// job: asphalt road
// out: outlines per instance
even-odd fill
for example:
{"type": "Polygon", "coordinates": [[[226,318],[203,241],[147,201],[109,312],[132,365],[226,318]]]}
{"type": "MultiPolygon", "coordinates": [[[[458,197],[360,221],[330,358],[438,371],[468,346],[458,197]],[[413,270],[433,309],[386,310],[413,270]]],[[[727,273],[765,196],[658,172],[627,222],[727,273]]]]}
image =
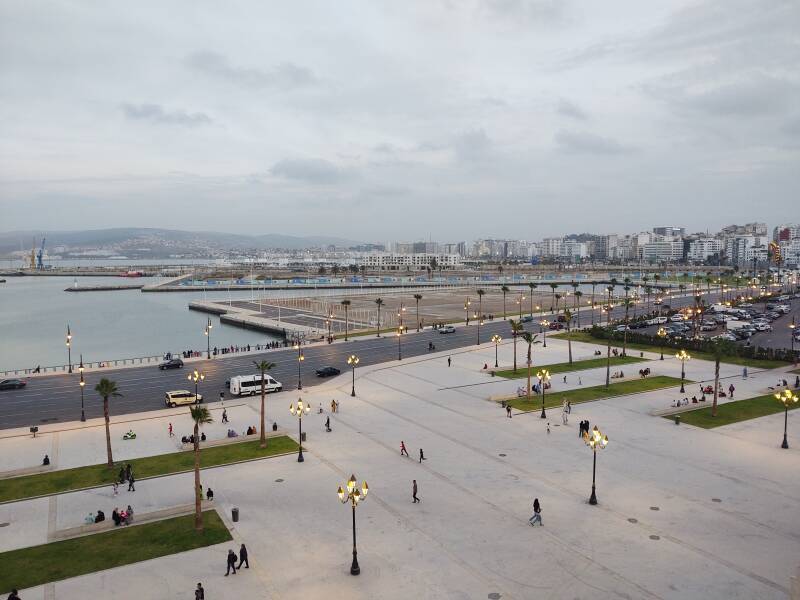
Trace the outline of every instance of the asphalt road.
{"type": "MultiPolygon", "coordinates": [[[[29,378],[26,389],[0,391],[0,429],[31,426],[57,422],[74,421],[80,419],[80,393],[78,374],[29,378]]],[[[106,369],[85,374],[85,409],[87,418],[102,417],[102,402],[93,388],[102,376],[114,380],[123,396],[111,400],[110,409],[112,416],[164,408],[164,393],[170,390],[194,388],[187,379],[190,367],[162,372],[152,365],[125,369],[106,369]]],[[[253,361],[266,360],[277,365],[270,372],[288,391],[297,388],[297,352],[289,348],[256,354],[223,356],[210,360],[190,363],[191,367],[202,370],[207,376],[198,389],[208,402],[218,400],[220,391],[225,391],[226,398],[230,398],[224,382],[232,376],[256,373],[253,361]]],[[[304,347],[305,359],[301,365],[303,387],[314,385],[322,381],[314,375],[315,369],[329,364],[347,372],[346,358],[353,353],[358,355],[362,366],[397,360],[398,354],[397,336],[377,338],[372,336],[355,337],[348,343],[304,347]]],[[[402,354],[404,359],[428,354],[428,343],[433,341],[437,351],[464,349],[476,346],[477,327],[472,320],[468,328],[458,327],[455,333],[443,334],[429,330],[402,337],[402,354]]],[[[480,327],[481,343],[487,344],[493,334],[499,333],[507,343],[510,339],[509,324],[497,318],[480,327]]],[[[670,299],[673,308],[692,303],[692,297],[670,299]]],[[[581,311],[581,324],[586,327],[591,321],[588,308],[581,311]]],[[[618,320],[624,316],[624,309],[617,307],[611,315],[618,320]]],[[[526,328],[535,333],[539,333],[539,324],[527,323],[526,328]]]]}

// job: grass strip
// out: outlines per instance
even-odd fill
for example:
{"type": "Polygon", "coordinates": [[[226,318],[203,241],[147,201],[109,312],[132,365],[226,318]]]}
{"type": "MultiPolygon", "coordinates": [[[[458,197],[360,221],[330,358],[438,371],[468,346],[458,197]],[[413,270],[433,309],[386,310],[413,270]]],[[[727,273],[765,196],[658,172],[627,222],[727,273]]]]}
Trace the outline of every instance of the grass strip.
{"type": "MultiPolygon", "coordinates": [[[[539,368],[546,368],[551,374],[584,370],[606,366],[606,357],[578,361],[550,364],[536,365],[533,369],[534,374],[539,368]]],[[[512,379],[527,378],[527,371],[525,367],[520,367],[515,371],[511,369],[494,371],[496,376],[512,379]]],[[[614,357],[613,355],[610,359],[611,366],[615,366],[649,360],[644,358],[629,356],[624,357],[620,356],[614,357]]]]}
{"type": "MultiPolygon", "coordinates": [[[[580,388],[561,392],[548,390],[545,395],[545,407],[551,407],[561,406],[565,399],[575,404],[624,395],[676,386],[680,384],[680,379],[667,376],[655,376],[642,379],[640,378],[611,384],[608,389],[603,385],[580,388]]],[[[528,401],[527,398],[519,398],[514,396],[504,400],[514,408],[524,412],[541,409],[541,396],[532,395],[532,400],[528,401]]],[[[686,383],[693,383],[687,380],[686,383]]]]}
{"type": "Polygon", "coordinates": [[[221,543],[231,540],[231,535],[215,510],[204,511],[204,531],[199,533],[194,530],[194,514],[154,522],[115,529],[111,531],[0,553],[0,563],[4,566],[0,572],[0,594],[9,593],[12,588],[23,589],[99,571],[221,543]]]}
{"type": "MultiPolygon", "coordinates": [[[[721,363],[767,369],[785,367],[789,363],[779,360],[772,360],[733,356],[726,356],[721,359],[721,363]]],[[[595,338],[585,331],[572,331],[572,341],[589,343],[605,347],[607,344],[607,340],[595,338]]],[[[626,348],[657,353],[661,353],[661,346],[629,342],[626,348]]],[[[716,360],[712,354],[700,351],[690,350],[691,357],[701,360],[712,361],[716,360]]],[[[673,347],[665,346],[664,350],[665,356],[669,356],[677,350],[673,347]]],[[[621,347],[623,342],[611,339],[611,347],[621,347]]],[[[560,333],[549,336],[562,339],[566,338],[566,333],[560,333]]]]}
{"type": "MultiPolygon", "coordinates": [[[[123,464],[131,463],[135,478],[140,479],[190,470],[194,469],[194,451],[184,451],[128,460],[117,463],[114,469],[109,469],[106,464],[100,464],[0,480],[0,503],[9,501],[85,488],[110,485],[117,479],[119,470],[123,464]]],[[[201,450],[201,467],[205,468],[235,462],[271,456],[297,450],[297,443],[286,435],[267,439],[267,449],[259,449],[259,440],[205,448],[201,450]]]]}
{"type": "MultiPolygon", "coordinates": [[[[707,406],[700,409],[679,413],[682,422],[699,427],[710,429],[738,422],[778,413],[784,412],[784,405],[771,394],[748,399],[730,402],[718,405],[716,418],[711,416],[711,407],[707,406]]],[[[800,408],[800,402],[790,406],[789,410],[800,408]]],[[[667,415],[663,417],[674,421],[675,415],[667,415]]]]}

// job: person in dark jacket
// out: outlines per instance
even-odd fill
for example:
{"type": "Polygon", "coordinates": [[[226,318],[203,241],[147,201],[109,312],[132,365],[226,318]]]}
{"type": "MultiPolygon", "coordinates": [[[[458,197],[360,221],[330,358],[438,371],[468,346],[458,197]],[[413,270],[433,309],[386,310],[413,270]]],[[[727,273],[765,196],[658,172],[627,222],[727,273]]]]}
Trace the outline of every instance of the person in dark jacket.
{"type": "Polygon", "coordinates": [[[229,550],[227,557],[227,570],[225,576],[229,575],[231,570],[233,570],[233,574],[236,574],[236,561],[237,557],[233,550],[229,550]]]}
{"type": "Polygon", "coordinates": [[[204,589],[201,583],[198,583],[195,592],[195,600],[204,600],[204,589]]]}
{"type": "Polygon", "coordinates": [[[135,478],[131,472],[129,479],[128,478],[129,484],[128,491],[131,491],[135,492],[135,488],[134,486],[135,482],[135,478]]]}
{"type": "Polygon", "coordinates": [[[239,563],[237,567],[239,569],[241,569],[243,563],[249,570],[248,553],[245,544],[241,544],[239,556],[239,563]]]}
{"type": "Polygon", "coordinates": [[[20,600],[20,596],[18,594],[18,590],[15,588],[13,588],[7,600],[20,600]]]}

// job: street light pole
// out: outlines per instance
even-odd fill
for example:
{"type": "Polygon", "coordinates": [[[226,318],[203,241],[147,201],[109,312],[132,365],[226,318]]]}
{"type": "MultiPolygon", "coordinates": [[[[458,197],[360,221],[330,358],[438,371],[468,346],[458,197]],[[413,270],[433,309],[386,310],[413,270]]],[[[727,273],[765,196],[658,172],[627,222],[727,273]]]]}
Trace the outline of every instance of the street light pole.
{"type": "Polygon", "coordinates": [[[541,392],[542,398],[542,409],[540,417],[544,420],[546,418],[545,405],[545,389],[547,384],[550,380],[550,374],[547,369],[543,369],[538,371],[536,375],[540,383],[541,392]]]}
{"type": "Polygon", "coordinates": [[[664,327],[660,327],[657,331],[657,335],[660,339],[661,345],[661,351],[660,360],[664,361],[664,356],[663,352],[664,346],[664,340],[667,335],[667,331],[664,327]]]}
{"type": "Polygon", "coordinates": [[[789,326],[790,332],[791,354],[792,358],[792,362],[797,366],[797,359],[795,355],[794,347],[795,337],[795,328],[796,330],[795,316],[793,316],[791,324],[789,326]]]}
{"type": "Polygon", "coordinates": [[[776,392],[773,396],[784,404],[785,412],[784,434],[781,448],[785,449],[789,448],[787,435],[788,423],[788,409],[790,405],[798,402],[798,396],[788,389],[786,389],[782,392],[776,392]]]}
{"type": "Polygon", "coordinates": [[[596,459],[598,447],[603,450],[608,443],[608,437],[602,434],[596,425],[591,432],[585,431],[584,434],[584,442],[590,447],[593,452],[593,467],[592,488],[589,503],[591,505],[597,505],[596,488],[595,484],[596,478],[596,459]]]}
{"type": "Polygon", "coordinates": [[[354,397],[356,396],[355,389],[355,369],[360,360],[359,357],[352,353],[347,360],[347,364],[351,365],[352,371],[352,387],[351,396],[354,397]]]}
{"type": "Polygon", "coordinates": [[[296,407],[293,403],[290,406],[290,413],[294,416],[298,416],[299,436],[298,442],[299,444],[299,450],[297,462],[304,462],[302,447],[302,417],[310,412],[310,405],[304,404],[302,399],[298,399],[296,407]]]}
{"type": "Polygon", "coordinates": [[[195,401],[197,401],[198,395],[198,382],[205,380],[205,374],[196,369],[186,377],[188,381],[194,382],[195,392],[195,401]]]}
{"type": "Polygon", "coordinates": [[[361,489],[358,488],[355,476],[353,474],[346,484],[346,491],[340,485],[337,491],[340,501],[344,504],[350,502],[352,507],[352,523],[353,541],[352,562],[350,572],[354,576],[360,574],[360,568],[357,558],[356,529],[356,508],[359,502],[365,499],[369,491],[366,481],[363,482],[361,489]]]}
{"type": "Polygon", "coordinates": [[[477,322],[477,336],[476,345],[480,345],[480,328],[482,324],[483,326],[483,316],[476,313],[473,315],[477,322]]]}
{"type": "Polygon", "coordinates": [[[543,336],[543,348],[547,348],[546,339],[546,335],[547,327],[548,329],[550,322],[546,319],[544,319],[539,322],[540,328],[540,332],[543,336]]]}
{"type": "Polygon", "coordinates": [[[685,376],[685,362],[691,359],[691,357],[686,351],[682,349],[676,354],[676,358],[681,361],[681,384],[680,393],[685,393],[685,388],[684,384],[685,376]]]}
{"type": "Polygon", "coordinates": [[[496,334],[491,338],[491,340],[495,345],[495,368],[498,368],[498,345],[502,339],[500,335],[496,334]]]}
{"type": "Polygon", "coordinates": [[[84,374],[84,366],[82,362],[82,353],[80,359],[80,363],[78,368],[80,375],[80,379],[79,383],[81,394],[81,416],[80,421],[85,422],[86,420],[84,406],[84,392],[85,382],[83,372],[84,374]]]}
{"type": "Polygon", "coordinates": [[[465,324],[467,327],[469,324],[469,308],[471,304],[469,297],[467,297],[464,304],[465,316],[466,321],[465,324]]]}
{"type": "Polygon", "coordinates": [[[67,326],[66,345],[68,352],[68,373],[72,373],[73,371],[71,359],[71,344],[72,336],[69,324],[67,326]]]}
{"type": "Polygon", "coordinates": [[[213,327],[210,317],[208,317],[207,324],[204,333],[207,338],[207,359],[211,359],[210,346],[210,337],[211,331],[213,327]]]}
{"type": "Polygon", "coordinates": [[[297,389],[302,391],[301,370],[301,365],[304,360],[304,355],[302,349],[300,345],[300,340],[298,339],[293,347],[295,349],[298,351],[298,359],[297,357],[298,365],[298,384],[297,389]]]}

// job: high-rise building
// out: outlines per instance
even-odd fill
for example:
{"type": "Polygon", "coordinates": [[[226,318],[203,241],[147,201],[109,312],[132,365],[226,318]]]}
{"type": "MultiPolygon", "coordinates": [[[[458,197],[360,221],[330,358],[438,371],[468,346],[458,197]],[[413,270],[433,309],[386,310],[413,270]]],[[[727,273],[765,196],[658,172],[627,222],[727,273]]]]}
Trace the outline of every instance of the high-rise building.
{"type": "Polygon", "coordinates": [[[653,233],[657,235],[672,237],[681,237],[685,235],[685,227],[664,226],[662,227],[654,227],[652,230],[653,233]]]}

